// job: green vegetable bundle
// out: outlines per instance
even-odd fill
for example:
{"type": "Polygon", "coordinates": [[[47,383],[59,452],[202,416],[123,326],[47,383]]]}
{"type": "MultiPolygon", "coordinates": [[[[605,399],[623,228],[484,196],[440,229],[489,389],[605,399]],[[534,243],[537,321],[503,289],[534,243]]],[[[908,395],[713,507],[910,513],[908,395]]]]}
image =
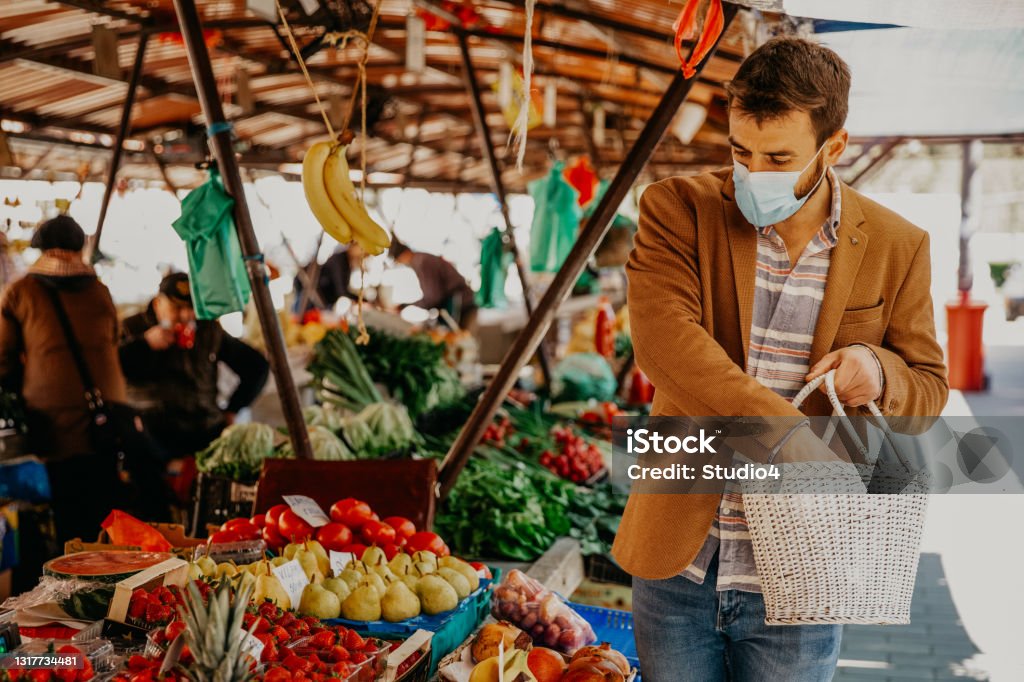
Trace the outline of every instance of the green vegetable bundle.
{"type": "Polygon", "coordinates": [[[405,405],[413,419],[432,407],[458,399],[463,393],[457,374],[446,365],[444,360],[445,346],[421,334],[401,337],[379,330],[372,330],[370,343],[356,348],[371,377],[389,389],[393,398],[405,405]]]}
{"type": "Polygon", "coordinates": [[[313,382],[320,400],[357,412],[369,404],[382,402],[382,397],[374,385],[374,381],[363,362],[353,340],[349,334],[340,330],[331,330],[314,348],[314,357],[308,368],[313,377],[313,382]]]}
{"type": "Polygon", "coordinates": [[[256,423],[236,424],[229,426],[204,450],[195,455],[197,470],[202,472],[226,477],[241,481],[253,481],[259,476],[263,460],[275,456],[274,437],[274,430],[268,425],[256,423]]]}

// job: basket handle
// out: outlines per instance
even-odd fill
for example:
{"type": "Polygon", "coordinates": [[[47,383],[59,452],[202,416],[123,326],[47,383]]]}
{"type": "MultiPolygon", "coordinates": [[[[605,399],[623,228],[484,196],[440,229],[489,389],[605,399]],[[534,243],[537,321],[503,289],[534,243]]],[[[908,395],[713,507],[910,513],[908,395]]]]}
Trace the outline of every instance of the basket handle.
{"type": "MultiPolygon", "coordinates": [[[[798,407],[816,390],[824,383],[826,390],[826,395],[833,408],[833,413],[839,420],[862,456],[866,458],[869,454],[869,449],[863,442],[851,423],[842,404],[837,395],[835,385],[835,376],[836,370],[833,369],[807,383],[792,400],[793,407],[798,407]]],[[[869,401],[867,406],[872,415],[878,418],[881,423],[885,424],[884,417],[874,401],[869,401]]],[[[834,435],[835,425],[831,421],[823,437],[824,442],[830,442],[834,435]]]]}

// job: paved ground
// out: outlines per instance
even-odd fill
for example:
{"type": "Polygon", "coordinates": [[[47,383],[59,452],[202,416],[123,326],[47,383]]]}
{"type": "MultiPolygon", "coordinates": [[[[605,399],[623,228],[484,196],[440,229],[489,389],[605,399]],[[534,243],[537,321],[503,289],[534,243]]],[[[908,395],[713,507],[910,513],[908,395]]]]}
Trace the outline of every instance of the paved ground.
{"type": "Polygon", "coordinates": [[[858,682],[870,680],[881,682],[928,680],[991,680],[987,673],[971,673],[964,664],[979,652],[960,622],[938,554],[922,554],[912,605],[911,624],[904,626],[845,626],[839,666],[835,682],[858,682]]]}
{"type": "MultiPolygon", "coordinates": [[[[1024,682],[1024,630],[1020,618],[1024,610],[1024,588],[1020,579],[1024,564],[1024,543],[1019,542],[1020,530],[1011,530],[1024,515],[1024,494],[982,495],[932,495],[922,545],[922,556],[913,600],[911,626],[847,626],[836,682],[912,682],[916,680],[985,680],[989,682],[1024,682]]],[[[998,344],[986,348],[986,367],[991,383],[987,393],[952,393],[947,413],[952,415],[999,416],[1024,416],[1024,347],[1014,334],[1003,334],[998,344]]],[[[1015,445],[1014,469],[1023,480],[1024,447],[1015,445]]]]}

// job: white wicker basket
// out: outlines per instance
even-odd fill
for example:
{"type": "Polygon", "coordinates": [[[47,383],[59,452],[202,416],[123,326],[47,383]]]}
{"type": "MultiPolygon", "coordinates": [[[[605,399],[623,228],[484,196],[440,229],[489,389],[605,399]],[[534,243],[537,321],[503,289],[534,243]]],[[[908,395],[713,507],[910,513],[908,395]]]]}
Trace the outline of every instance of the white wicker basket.
{"type": "MultiPolygon", "coordinates": [[[[783,466],[800,468],[808,477],[785,477],[787,493],[748,493],[744,487],[744,506],[766,608],[766,623],[775,625],[794,624],[905,624],[910,622],[910,606],[918,563],[920,542],[928,498],[924,493],[880,494],[799,493],[800,478],[806,478],[808,489],[821,490],[822,472],[831,468],[841,485],[853,480],[851,489],[860,487],[852,466],[814,462],[783,466]]],[[[793,401],[797,406],[824,381],[837,415],[858,443],[835,393],[833,371],[808,384],[793,401]]],[[[869,466],[857,466],[860,477],[872,476],[875,484],[886,473],[869,466]]],[[[892,472],[893,490],[906,490],[907,471],[892,472]]],[[[885,425],[877,406],[870,404],[871,412],[885,425]]],[[[914,490],[928,490],[922,482],[914,490]]]]}

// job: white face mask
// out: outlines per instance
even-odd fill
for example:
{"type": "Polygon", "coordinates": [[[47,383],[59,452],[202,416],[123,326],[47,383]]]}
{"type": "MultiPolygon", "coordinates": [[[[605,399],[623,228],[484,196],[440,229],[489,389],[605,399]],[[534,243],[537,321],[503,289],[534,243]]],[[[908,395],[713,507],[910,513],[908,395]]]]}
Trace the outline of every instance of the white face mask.
{"type": "Polygon", "coordinates": [[[803,173],[815,162],[824,147],[824,143],[804,168],[798,171],[776,172],[772,171],[752,172],[745,166],[735,160],[733,173],[736,200],[740,211],[751,224],[757,227],[763,227],[784,221],[796,213],[819,186],[827,171],[824,171],[812,189],[800,199],[795,196],[795,187],[803,173]]]}

